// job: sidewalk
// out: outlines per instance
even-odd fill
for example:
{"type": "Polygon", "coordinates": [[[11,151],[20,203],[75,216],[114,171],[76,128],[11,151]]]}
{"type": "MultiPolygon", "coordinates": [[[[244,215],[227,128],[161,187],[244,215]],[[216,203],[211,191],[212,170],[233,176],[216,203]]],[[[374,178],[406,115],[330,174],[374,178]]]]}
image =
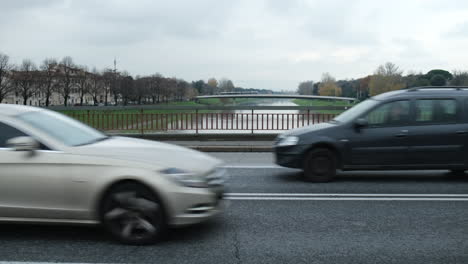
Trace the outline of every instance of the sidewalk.
{"type": "Polygon", "coordinates": [[[243,134],[171,134],[165,133],[163,134],[119,134],[119,136],[125,136],[159,141],[167,143],[174,144],[194,149],[205,152],[272,152],[273,148],[272,147],[277,134],[265,134],[261,135],[243,134]]]}
{"type": "Polygon", "coordinates": [[[273,141],[180,141],[164,140],[160,142],[163,142],[178,145],[194,149],[205,152],[272,152],[273,141]]]}

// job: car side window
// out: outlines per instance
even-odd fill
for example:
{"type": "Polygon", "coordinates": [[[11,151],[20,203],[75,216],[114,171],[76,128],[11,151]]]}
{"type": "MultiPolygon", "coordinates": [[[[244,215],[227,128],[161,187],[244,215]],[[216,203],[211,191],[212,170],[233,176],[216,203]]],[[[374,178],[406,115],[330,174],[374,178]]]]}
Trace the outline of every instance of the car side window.
{"type": "Polygon", "coordinates": [[[422,99],[420,100],[416,100],[415,105],[415,119],[416,123],[423,123],[440,124],[455,123],[457,120],[458,112],[457,107],[457,103],[455,99],[422,99]]]}
{"type": "Polygon", "coordinates": [[[386,126],[398,126],[403,125],[409,122],[410,114],[410,104],[408,100],[399,100],[401,101],[396,101],[384,104],[378,107],[370,112],[364,117],[368,122],[369,126],[373,127],[386,126]]]}
{"type": "MultiPolygon", "coordinates": [[[[8,125],[1,122],[0,123],[0,148],[6,148],[6,142],[10,139],[17,137],[24,136],[30,136],[13,127],[8,125]]],[[[39,149],[42,150],[51,150],[50,148],[40,142],[39,143],[39,149]]]]}
{"type": "Polygon", "coordinates": [[[6,148],[6,143],[9,139],[21,136],[27,136],[26,134],[15,128],[0,122],[0,148],[6,148]]]}

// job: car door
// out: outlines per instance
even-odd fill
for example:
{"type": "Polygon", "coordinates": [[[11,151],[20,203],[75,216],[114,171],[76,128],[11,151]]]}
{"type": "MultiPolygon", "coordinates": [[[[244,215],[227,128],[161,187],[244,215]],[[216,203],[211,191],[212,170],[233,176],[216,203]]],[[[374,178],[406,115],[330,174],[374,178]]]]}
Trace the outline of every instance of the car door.
{"type": "Polygon", "coordinates": [[[425,98],[415,100],[415,105],[414,125],[411,129],[409,155],[410,162],[415,165],[435,166],[456,165],[464,164],[468,129],[468,125],[460,121],[462,117],[461,113],[462,107],[460,102],[455,98],[425,98]]]}
{"type": "Polygon", "coordinates": [[[389,166],[399,166],[407,164],[409,126],[410,116],[410,100],[399,100],[381,104],[359,118],[367,119],[367,125],[358,129],[349,130],[348,143],[348,150],[351,166],[375,168],[389,166]]]}
{"type": "Polygon", "coordinates": [[[44,218],[67,218],[63,206],[64,195],[65,191],[64,186],[65,181],[63,177],[64,173],[61,167],[61,152],[48,149],[45,147],[32,153],[28,151],[14,151],[13,149],[7,148],[6,143],[9,139],[20,136],[31,136],[26,133],[11,125],[4,122],[0,121],[0,217],[7,218],[35,218],[39,219],[44,218]]]}

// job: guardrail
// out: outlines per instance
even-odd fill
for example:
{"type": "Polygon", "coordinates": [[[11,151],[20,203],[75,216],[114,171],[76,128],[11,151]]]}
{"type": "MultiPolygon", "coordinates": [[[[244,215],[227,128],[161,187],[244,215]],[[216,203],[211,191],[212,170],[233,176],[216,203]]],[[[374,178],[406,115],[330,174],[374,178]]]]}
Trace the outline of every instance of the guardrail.
{"type": "Polygon", "coordinates": [[[139,131],[143,132],[148,131],[190,130],[194,130],[197,133],[204,130],[218,130],[256,131],[267,130],[272,131],[283,130],[287,130],[304,126],[328,121],[334,118],[335,114],[294,114],[272,113],[267,114],[261,113],[255,113],[251,114],[245,113],[182,113],[150,114],[143,113],[139,114],[69,114],[69,116],[94,127],[101,130],[110,131],[139,131]]]}
{"type": "Polygon", "coordinates": [[[160,104],[158,105],[145,105],[123,106],[58,106],[54,106],[44,107],[44,108],[56,111],[112,111],[135,110],[143,111],[156,110],[185,110],[189,111],[202,110],[233,110],[231,111],[240,110],[298,110],[309,111],[332,110],[346,110],[352,106],[266,106],[230,105],[219,106],[215,105],[193,106],[186,106],[168,105],[160,104]]]}
{"type": "MultiPolygon", "coordinates": [[[[162,110],[152,108],[130,113],[123,111],[93,111],[89,110],[81,111],[71,111],[66,114],[97,129],[112,132],[134,132],[142,133],[164,131],[191,131],[196,134],[202,131],[218,131],[222,133],[226,131],[243,131],[253,133],[256,131],[282,131],[328,121],[334,118],[337,114],[319,113],[313,112],[317,110],[344,110],[343,107],[280,107],[276,106],[246,107],[221,107],[168,107],[174,112],[152,112],[147,110],[162,110]],[[297,113],[283,112],[285,110],[297,110],[297,113]],[[241,112],[232,112],[232,110],[245,110],[241,112]],[[267,112],[263,110],[271,110],[267,112]]],[[[163,110],[168,110],[168,108],[163,108],[163,110]]]]}

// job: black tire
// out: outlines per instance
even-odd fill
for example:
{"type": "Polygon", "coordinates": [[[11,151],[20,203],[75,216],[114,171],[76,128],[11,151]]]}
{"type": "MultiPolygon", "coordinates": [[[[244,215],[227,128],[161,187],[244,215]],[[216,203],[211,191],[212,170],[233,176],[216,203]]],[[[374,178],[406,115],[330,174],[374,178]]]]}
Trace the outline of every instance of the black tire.
{"type": "Polygon", "coordinates": [[[161,202],[153,192],[142,184],[134,183],[123,183],[112,188],[104,197],[101,204],[99,212],[101,223],[104,227],[114,238],[123,243],[133,245],[142,245],[154,243],[162,238],[167,229],[166,219],[163,206],[161,202]]]}
{"type": "Polygon", "coordinates": [[[314,182],[328,182],[334,179],[336,172],[336,158],[333,152],[325,148],[321,148],[310,151],[305,157],[303,166],[304,172],[304,176],[307,181],[314,182]]]}

